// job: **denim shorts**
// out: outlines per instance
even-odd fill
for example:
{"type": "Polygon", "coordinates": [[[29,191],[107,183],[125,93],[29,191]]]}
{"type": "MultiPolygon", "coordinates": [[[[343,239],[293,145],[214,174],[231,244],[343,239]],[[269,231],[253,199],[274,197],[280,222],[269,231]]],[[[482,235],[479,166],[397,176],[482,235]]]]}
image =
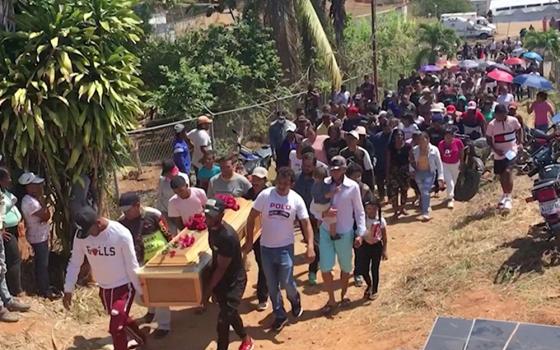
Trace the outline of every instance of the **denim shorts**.
{"type": "Polygon", "coordinates": [[[328,230],[321,224],[320,231],[319,247],[320,255],[319,267],[322,272],[329,272],[333,270],[335,263],[335,259],[338,258],[338,262],[340,266],[341,271],[347,273],[351,273],[353,269],[353,249],[354,235],[353,231],[342,234],[340,234],[341,238],[337,240],[332,240],[328,230]]]}

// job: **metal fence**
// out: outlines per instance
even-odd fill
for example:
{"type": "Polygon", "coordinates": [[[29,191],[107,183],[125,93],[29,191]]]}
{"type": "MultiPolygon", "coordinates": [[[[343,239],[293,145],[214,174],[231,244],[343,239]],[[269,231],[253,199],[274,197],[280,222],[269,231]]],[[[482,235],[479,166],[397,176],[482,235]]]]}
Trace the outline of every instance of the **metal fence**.
{"type": "MultiPolygon", "coordinates": [[[[231,130],[235,129],[240,135],[244,142],[252,141],[268,143],[268,127],[276,112],[281,110],[293,115],[296,108],[303,107],[303,100],[306,92],[300,92],[253,105],[215,113],[209,111],[205,113],[213,118],[211,133],[214,147],[219,153],[236,152],[236,135],[231,130]]],[[[196,127],[196,117],[156,126],[139,129],[129,132],[133,146],[130,156],[137,167],[159,164],[162,160],[172,158],[172,141],[174,137],[174,124],[183,123],[188,131],[196,127]]],[[[353,93],[362,82],[363,75],[344,80],[347,90],[353,93]]],[[[321,104],[328,103],[331,98],[331,90],[321,92],[321,104]]]]}

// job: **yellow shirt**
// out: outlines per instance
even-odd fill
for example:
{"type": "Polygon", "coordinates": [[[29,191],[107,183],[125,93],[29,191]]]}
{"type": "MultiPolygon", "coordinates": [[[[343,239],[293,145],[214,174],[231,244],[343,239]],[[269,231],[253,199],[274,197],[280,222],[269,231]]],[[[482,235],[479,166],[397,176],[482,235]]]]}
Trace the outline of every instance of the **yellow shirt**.
{"type": "Polygon", "coordinates": [[[323,123],[322,123],[317,127],[316,132],[316,134],[319,135],[328,135],[328,128],[332,125],[334,124],[330,123],[327,125],[326,125],[323,123]]]}

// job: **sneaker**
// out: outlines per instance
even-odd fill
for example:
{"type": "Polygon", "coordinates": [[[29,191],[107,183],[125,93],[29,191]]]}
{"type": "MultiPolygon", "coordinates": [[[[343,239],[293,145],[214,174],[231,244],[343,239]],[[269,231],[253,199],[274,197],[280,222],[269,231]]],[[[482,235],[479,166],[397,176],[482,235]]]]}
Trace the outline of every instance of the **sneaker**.
{"type": "Polygon", "coordinates": [[[26,304],[24,304],[15,299],[12,299],[6,306],[7,309],[12,312],[26,312],[30,310],[30,306],[26,304]]]}
{"type": "Polygon", "coordinates": [[[454,200],[452,199],[450,199],[447,204],[447,208],[449,209],[453,209],[454,207],[454,200]]]}
{"type": "Polygon", "coordinates": [[[504,200],[503,207],[506,210],[511,210],[513,205],[512,200],[511,198],[507,198],[504,200]]]}
{"type": "Polygon", "coordinates": [[[295,318],[299,318],[302,314],[303,313],[303,309],[301,305],[301,302],[300,302],[297,304],[292,306],[292,314],[295,318]]]}
{"type": "Polygon", "coordinates": [[[254,348],[254,343],[252,338],[250,337],[248,337],[244,340],[243,340],[239,348],[239,350],[253,350],[254,348]]]}
{"type": "Polygon", "coordinates": [[[279,332],[286,326],[288,322],[287,318],[276,318],[272,326],[272,329],[277,332],[279,332]]]}
{"type": "Polygon", "coordinates": [[[161,339],[165,337],[169,334],[169,330],[160,329],[156,329],[153,334],[154,338],[157,339],[161,339]]]}
{"type": "Polygon", "coordinates": [[[309,272],[308,277],[309,284],[313,286],[317,285],[317,276],[316,272],[309,272]]]}
{"type": "Polygon", "coordinates": [[[423,222],[429,222],[431,219],[432,218],[428,215],[422,215],[422,217],[421,218],[423,222]]]}
{"type": "Polygon", "coordinates": [[[498,208],[503,208],[506,200],[507,198],[505,194],[503,194],[499,202],[498,203],[498,208]]]}
{"type": "Polygon", "coordinates": [[[364,283],[363,276],[359,275],[358,275],[354,277],[354,282],[356,287],[362,287],[364,283]]]}
{"type": "Polygon", "coordinates": [[[154,321],[155,314],[153,313],[147,312],[143,317],[136,321],[140,324],[147,324],[152,323],[153,319],[154,321]]]}
{"type": "Polygon", "coordinates": [[[19,321],[19,316],[16,314],[12,312],[10,312],[7,308],[3,308],[1,309],[0,310],[0,322],[13,323],[15,323],[19,321]]]}
{"type": "Polygon", "coordinates": [[[261,312],[266,310],[268,306],[268,302],[265,301],[265,302],[258,303],[256,308],[257,310],[257,311],[261,312]]]}

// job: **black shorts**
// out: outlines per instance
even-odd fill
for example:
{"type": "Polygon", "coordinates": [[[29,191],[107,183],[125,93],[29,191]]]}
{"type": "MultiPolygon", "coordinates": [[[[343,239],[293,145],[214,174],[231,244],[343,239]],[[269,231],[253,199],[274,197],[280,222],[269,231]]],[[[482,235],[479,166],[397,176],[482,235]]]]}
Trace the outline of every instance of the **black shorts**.
{"type": "Polygon", "coordinates": [[[496,175],[500,175],[510,168],[515,164],[516,160],[515,158],[511,160],[508,160],[507,158],[503,158],[505,159],[494,160],[494,172],[496,175]]]}

